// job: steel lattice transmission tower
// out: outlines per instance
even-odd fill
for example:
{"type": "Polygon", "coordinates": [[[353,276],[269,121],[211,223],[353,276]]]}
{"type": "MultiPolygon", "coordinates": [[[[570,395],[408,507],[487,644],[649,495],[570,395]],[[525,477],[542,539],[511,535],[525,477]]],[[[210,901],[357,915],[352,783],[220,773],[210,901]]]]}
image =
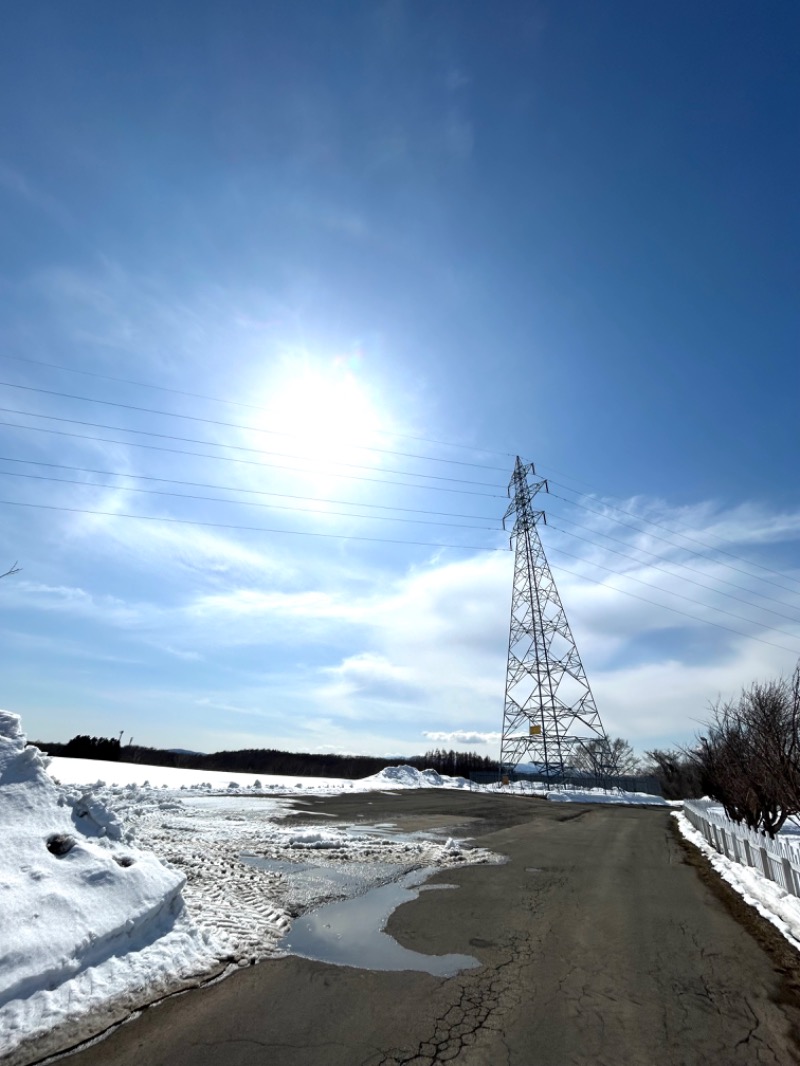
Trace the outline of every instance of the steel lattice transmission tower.
{"type": "Polygon", "coordinates": [[[518,456],[508,491],[512,499],[503,521],[515,516],[511,537],[515,552],[513,586],[501,754],[501,771],[506,773],[522,761],[540,764],[547,775],[562,776],[571,764],[574,747],[590,743],[598,759],[598,771],[604,775],[611,770],[608,741],[537,530],[537,521],[545,521],[544,512],[533,509],[533,498],[542,487],[548,492],[547,480],[537,477],[533,463],[523,464],[518,456]]]}

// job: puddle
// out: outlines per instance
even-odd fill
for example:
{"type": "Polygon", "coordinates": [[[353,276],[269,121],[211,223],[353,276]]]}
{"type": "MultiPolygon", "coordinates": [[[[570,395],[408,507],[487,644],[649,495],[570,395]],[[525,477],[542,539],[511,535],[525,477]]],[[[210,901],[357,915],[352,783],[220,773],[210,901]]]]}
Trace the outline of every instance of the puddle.
{"type": "Polygon", "coordinates": [[[419,885],[436,870],[427,869],[410,872],[397,881],[374,888],[360,896],[324,906],[297,919],[289,934],[278,943],[278,949],[318,961],[367,969],[388,971],[413,970],[443,977],[453,976],[460,971],[481,965],[473,956],[454,954],[439,956],[422,954],[403,947],[383,930],[389,917],[399,905],[419,897],[419,885]]]}
{"type": "Polygon", "coordinates": [[[332,865],[319,865],[309,862],[296,862],[262,857],[243,852],[240,856],[241,861],[258,869],[286,876],[291,880],[293,898],[297,901],[313,905],[322,899],[345,896],[349,897],[361,895],[375,885],[376,880],[383,881],[395,877],[404,868],[395,863],[371,863],[367,866],[357,862],[332,865]]]}
{"type": "Polygon", "coordinates": [[[392,843],[413,842],[439,842],[443,839],[447,839],[450,835],[446,828],[435,828],[420,830],[403,831],[397,826],[390,823],[382,824],[375,824],[371,823],[366,825],[352,824],[345,827],[346,832],[356,838],[371,837],[383,837],[392,843]]]}

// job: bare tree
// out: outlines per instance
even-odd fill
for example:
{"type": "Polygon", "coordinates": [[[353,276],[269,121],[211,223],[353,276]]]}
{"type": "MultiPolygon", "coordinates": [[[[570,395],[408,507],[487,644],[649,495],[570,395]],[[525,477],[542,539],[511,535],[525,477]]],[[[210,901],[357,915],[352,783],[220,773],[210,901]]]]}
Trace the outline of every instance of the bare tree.
{"type": "Polygon", "coordinates": [[[700,772],[695,760],[679,749],[656,749],[645,752],[645,756],[651,762],[647,770],[658,778],[665,799],[684,799],[701,797],[706,791],[702,784],[700,772]]]}
{"type": "Polygon", "coordinates": [[[4,573],[0,574],[0,578],[12,575],[20,572],[21,568],[18,566],[16,560],[12,567],[4,573]]]}
{"type": "Polygon", "coordinates": [[[640,770],[640,762],[629,742],[621,738],[598,738],[575,745],[571,761],[575,769],[598,776],[617,776],[636,775],[640,770]]]}
{"type": "Polygon", "coordinates": [[[791,816],[800,814],[800,664],[789,682],[785,679],[753,685],[742,692],[738,700],[715,705],[706,735],[700,737],[696,747],[687,752],[697,765],[705,789],[710,796],[722,803],[729,817],[774,836],[791,816]]]}

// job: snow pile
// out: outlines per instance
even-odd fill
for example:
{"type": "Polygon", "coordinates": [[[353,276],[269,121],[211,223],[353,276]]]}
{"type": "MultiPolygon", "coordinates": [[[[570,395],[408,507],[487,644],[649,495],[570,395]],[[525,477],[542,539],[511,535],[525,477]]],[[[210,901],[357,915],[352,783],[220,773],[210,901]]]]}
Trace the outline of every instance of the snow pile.
{"type": "Polygon", "coordinates": [[[461,777],[452,777],[442,776],[432,769],[420,771],[409,765],[399,765],[386,768],[376,774],[364,779],[356,784],[363,786],[370,784],[375,787],[402,788],[424,788],[431,787],[470,788],[470,782],[461,777]]]}
{"type": "MultiPolygon", "coordinates": [[[[95,797],[60,787],[47,772],[47,760],[36,747],[27,747],[18,716],[0,710],[0,1018],[4,1052],[9,1053],[29,1034],[46,1032],[69,1015],[76,1032],[83,1014],[139,983],[139,995],[159,968],[164,969],[163,952],[144,959],[149,947],[162,942],[178,927],[183,908],[181,892],[185,879],[181,873],[162,864],[156,856],[132,847],[118,818],[95,797]]],[[[207,968],[213,960],[203,942],[177,943],[174,936],[168,947],[169,965],[183,972],[207,968]]]]}
{"type": "Polygon", "coordinates": [[[346,839],[345,834],[341,832],[330,830],[299,829],[287,831],[283,836],[282,845],[289,848],[318,850],[325,849],[338,849],[342,847],[346,839]]]}

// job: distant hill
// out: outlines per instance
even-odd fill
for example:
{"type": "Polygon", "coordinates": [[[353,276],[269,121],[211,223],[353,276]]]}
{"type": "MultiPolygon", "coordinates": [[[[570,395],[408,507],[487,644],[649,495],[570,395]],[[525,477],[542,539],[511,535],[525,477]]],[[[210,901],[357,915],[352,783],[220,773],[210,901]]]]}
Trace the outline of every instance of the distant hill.
{"type": "Polygon", "coordinates": [[[498,771],[498,764],[489,758],[473,752],[446,751],[437,749],[418,756],[401,756],[396,758],[322,753],[285,752],[272,749],[249,749],[205,754],[182,749],[163,750],[130,744],[121,746],[118,738],[75,736],[66,744],[35,741],[35,745],[51,755],[203,770],[216,770],[265,774],[332,777],[354,779],[367,777],[397,763],[410,765],[419,770],[432,769],[441,774],[468,777],[474,772],[498,771]]]}

